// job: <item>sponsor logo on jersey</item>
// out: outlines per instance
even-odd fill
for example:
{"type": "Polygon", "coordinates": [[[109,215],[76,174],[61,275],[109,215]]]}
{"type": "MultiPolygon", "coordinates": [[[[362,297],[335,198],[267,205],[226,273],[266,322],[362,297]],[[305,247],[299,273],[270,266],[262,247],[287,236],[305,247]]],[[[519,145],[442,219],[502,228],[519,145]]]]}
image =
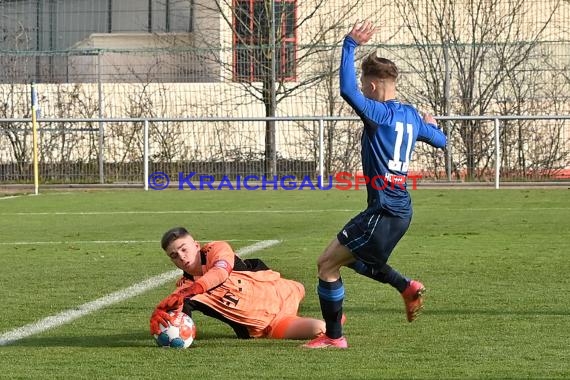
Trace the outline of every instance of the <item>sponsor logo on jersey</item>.
{"type": "Polygon", "coordinates": [[[230,267],[228,262],[224,260],[219,260],[213,263],[213,267],[222,268],[228,270],[230,267]]]}

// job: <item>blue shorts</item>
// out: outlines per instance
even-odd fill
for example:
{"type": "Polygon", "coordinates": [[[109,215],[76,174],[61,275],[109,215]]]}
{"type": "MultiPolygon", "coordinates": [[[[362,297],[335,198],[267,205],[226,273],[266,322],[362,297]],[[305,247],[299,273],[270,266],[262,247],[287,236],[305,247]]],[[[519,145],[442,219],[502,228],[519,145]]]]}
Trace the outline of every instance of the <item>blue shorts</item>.
{"type": "Polygon", "coordinates": [[[337,235],[339,242],[351,250],[354,256],[366,264],[375,268],[379,268],[386,263],[394,248],[406,232],[411,222],[411,217],[399,217],[388,214],[384,211],[373,209],[367,209],[350,220],[337,235]]]}

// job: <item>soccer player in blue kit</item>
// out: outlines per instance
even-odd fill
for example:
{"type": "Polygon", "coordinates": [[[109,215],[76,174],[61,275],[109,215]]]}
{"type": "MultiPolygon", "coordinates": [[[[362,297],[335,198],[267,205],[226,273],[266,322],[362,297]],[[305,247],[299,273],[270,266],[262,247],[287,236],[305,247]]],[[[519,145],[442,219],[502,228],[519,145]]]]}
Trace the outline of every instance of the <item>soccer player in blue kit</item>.
{"type": "Polygon", "coordinates": [[[359,273],[380,282],[389,284],[399,291],[404,300],[408,321],[413,322],[423,305],[422,295],[425,290],[424,286],[418,281],[408,279],[387,264],[389,256],[410,225],[412,214],[411,200],[405,185],[409,163],[416,141],[421,141],[442,149],[446,146],[446,136],[438,128],[435,119],[429,114],[420,115],[414,107],[396,100],[396,84],[398,69],[392,61],[377,57],[374,52],[363,59],[360,92],[354,67],[354,54],[356,47],[369,41],[376,30],[370,21],[356,23],[344,40],[340,68],[340,94],[360,117],[364,124],[361,142],[361,151],[363,170],[367,183],[367,208],[348,222],[317,260],[319,281],[317,288],[322,314],[326,324],[326,332],[302,346],[308,348],[348,348],[347,339],[343,336],[341,320],[343,313],[344,288],[340,272],[341,266],[347,266],[359,273]]]}

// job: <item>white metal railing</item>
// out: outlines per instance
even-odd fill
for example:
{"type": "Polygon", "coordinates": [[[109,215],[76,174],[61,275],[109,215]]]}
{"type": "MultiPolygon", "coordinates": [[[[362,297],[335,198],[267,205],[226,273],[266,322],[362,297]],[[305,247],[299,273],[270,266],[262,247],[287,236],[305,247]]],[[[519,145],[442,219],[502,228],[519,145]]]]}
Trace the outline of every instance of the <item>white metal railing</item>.
{"type": "MultiPolygon", "coordinates": [[[[326,128],[325,123],[334,122],[359,122],[359,117],[321,116],[308,116],[304,117],[247,117],[243,118],[229,117],[198,117],[176,118],[37,118],[37,123],[41,126],[40,131],[49,131],[49,125],[60,123],[77,124],[82,125],[86,123],[95,123],[99,126],[88,130],[98,132],[99,183],[105,183],[104,160],[104,139],[106,126],[115,123],[127,124],[142,123],[143,127],[142,135],[143,145],[142,159],[143,165],[142,179],[144,189],[148,190],[149,166],[151,154],[150,139],[150,123],[209,123],[238,123],[275,121],[277,123],[294,123],[307,122],[316,123],[318,130],[314,137],[318,140],[317,167],[318,173],[323,179],[325,172],[325,157],[328,152],[325,151],[325,136],[326,128]]],[[[435,117],[439,121],[488,121],[493,123],[494,173],[494,184],[496,189],[500,188],[501,165],[501,125],[509,121],[521,121],[556,120],[564,122],[570,119],[570,115],[504,115],[470,116],[453,115],[435,117]]],[[[18,123],[31,124],[32,118],[6,118],[0,120],[0,132],[4,132],[2,127],[8,123],[18,123]]],[[[566,133],[562,137],[564,157],[569,157],[568,150],[570,150],[570,126],[564,125],[566,133]]],[[[451,180],[450,170],[452,166],[453,150],[458,147],[451,143],[448,148],[447,160],[448,180],[451,180]]],[[[566,170],[569,165],[569,158],[566,158],[566,170]]],[[[453,128],[449,130],[450,134],[456,133],[453,128]]]]}

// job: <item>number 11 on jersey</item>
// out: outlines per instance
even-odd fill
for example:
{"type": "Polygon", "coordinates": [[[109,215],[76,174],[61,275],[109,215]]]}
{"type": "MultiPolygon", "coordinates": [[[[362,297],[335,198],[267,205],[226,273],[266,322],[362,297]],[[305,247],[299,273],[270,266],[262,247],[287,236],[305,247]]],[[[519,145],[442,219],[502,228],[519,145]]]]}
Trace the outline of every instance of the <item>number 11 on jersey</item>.
{"type": "Polygon", "coordinates": [[[409,123],[406,124],[406,151],[402,162],[401,157],[401,149],[403,141],[404,133],[404,124],[401,122],[396,122],[395,129],[396,134],[397,132],[396,139],[394,149],[393,159],[388,161],[388,165],[389,169],[406,173],[408,170],[411,152],[412,143],[413,137],[413,125],[409,123]]]}

